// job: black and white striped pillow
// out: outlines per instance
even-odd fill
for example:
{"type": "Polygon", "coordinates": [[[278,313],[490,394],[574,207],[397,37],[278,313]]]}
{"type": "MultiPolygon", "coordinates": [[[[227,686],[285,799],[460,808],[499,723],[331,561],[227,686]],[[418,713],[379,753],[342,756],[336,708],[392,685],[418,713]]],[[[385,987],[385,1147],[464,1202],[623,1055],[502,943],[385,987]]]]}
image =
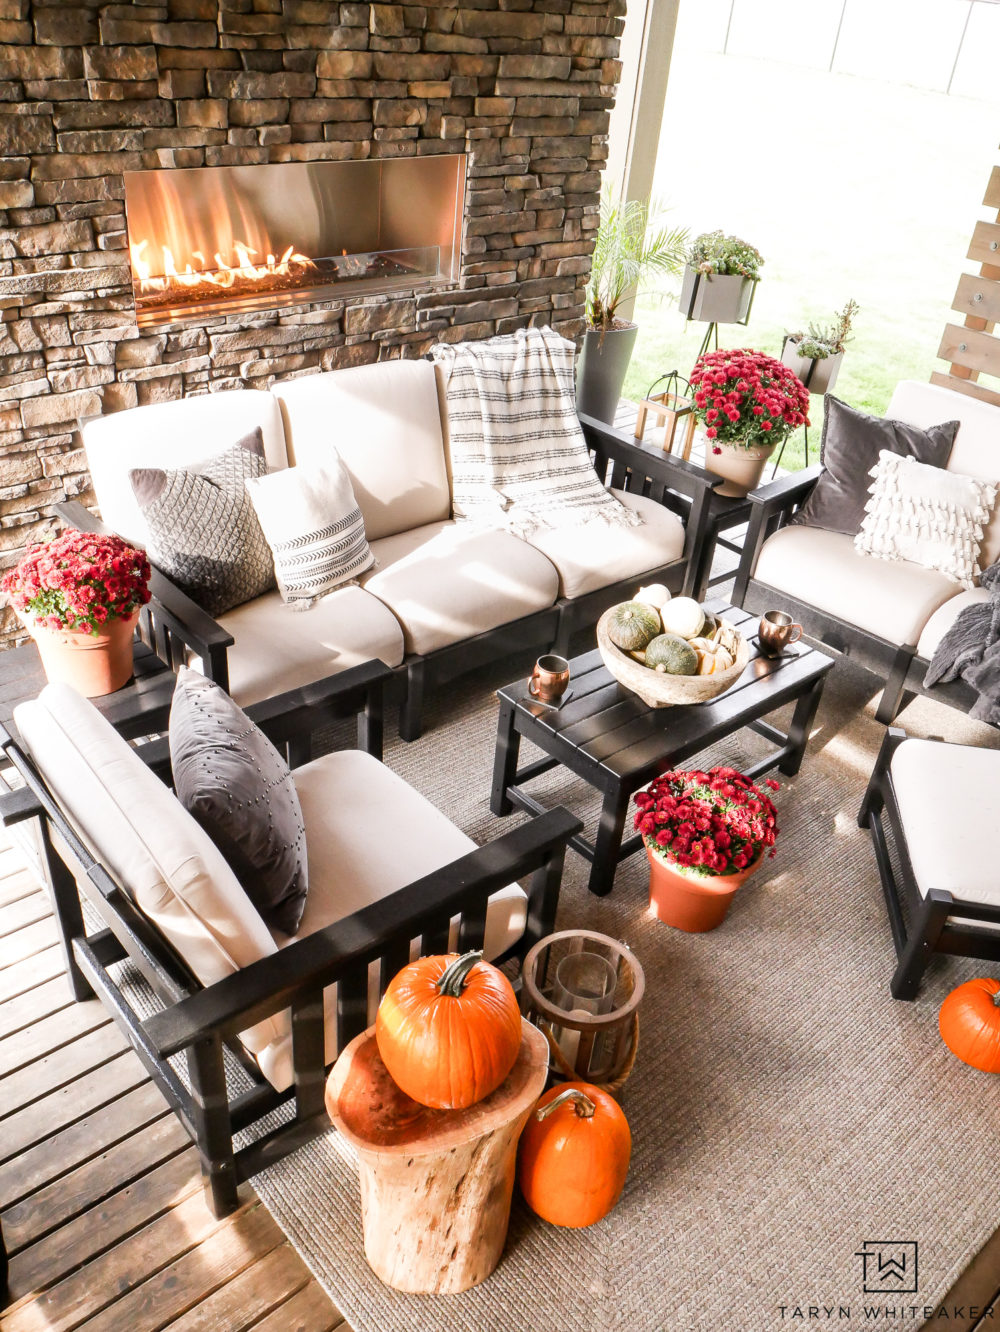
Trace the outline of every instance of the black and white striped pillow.
{"type": "Polygon", "coordinates": [[[364,523],[346,468],[340,458],[336,456],[320,466],[288,468],[246,481],[246,488],[274,560],[275,577],[285,603],[304,609],[337,587],[351,581],[375,563],[365,532],[364,523]]]}

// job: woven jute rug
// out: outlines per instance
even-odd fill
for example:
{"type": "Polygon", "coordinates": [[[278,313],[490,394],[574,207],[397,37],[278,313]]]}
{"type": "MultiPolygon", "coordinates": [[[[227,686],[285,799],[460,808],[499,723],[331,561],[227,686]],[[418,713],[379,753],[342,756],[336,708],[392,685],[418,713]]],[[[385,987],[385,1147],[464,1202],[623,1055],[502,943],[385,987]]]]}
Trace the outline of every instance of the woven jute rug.
{"type": "MultiPolygon", "coordinates": [[[[332,1132],[254,1179],[260,1195],[357,1332],[599,1332],[620,1324],[635,1332],[755,1332],[828,1320],[844,1327],[917,1328],[997,1226],[995,1153],[1000,1131],[1000,1098],[991,1077],[958,1063],[938,1038],[937,1009],[947,990],[985,965],[950,958],[934,962],[916,1003],[893,1002],[887,989],[894,957],[868,834],[856,828],[856,812],[884,730],[872,718],[878,682],[844,661],[832,671],[802,771],[777,793],[781,827],[776,857],[743,888],[722,928],[692,937],[658,923],[647,912],[645,858],[635,855],[620,867],[612,895],[600,900],[586,892],[586,863],[570,852],[560,902],[559,928],[592,928],[628,942],[646,970],[639,1059],[620,1099],[633,1131],[633,1156],[626,1191],[612,1215],[586,1231],[559,1230],[534,1218],[516,1196],[505,1255],[495,1274],[474,1291],[450,1297],[404,1296],[379,1284],[363,1257],[357,1172],[350,1149],[332,1132]],[[879,1244],[892,1241],[885,1254],[917,1256],[917,1291],[903,1295],[872,1292],[879,1244]]],[[[439,697],[421,741],[388,744],[386,761],[479,841],[495,837],[507,827],[487,810],[497,709],[492,690],[531,665],[525,660],[502,663],[439,697]]],[[[909,732],[997,746],[997,734],[951,710],[919,699],[903,715],[909,732]]],[[[574,780],[549,773],[531,789],[592,816],[595,796],[574,780]]],[[[760,752],[761,742],[749,736],[730,741],[703,759],[738,763],[760,752]]]]}

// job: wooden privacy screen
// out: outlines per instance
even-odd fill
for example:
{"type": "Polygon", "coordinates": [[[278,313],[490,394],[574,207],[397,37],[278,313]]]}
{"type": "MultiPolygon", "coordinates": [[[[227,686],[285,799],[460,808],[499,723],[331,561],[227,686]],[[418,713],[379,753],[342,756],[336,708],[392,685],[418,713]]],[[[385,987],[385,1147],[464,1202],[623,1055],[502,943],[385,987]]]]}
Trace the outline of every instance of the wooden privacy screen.
{"type": "Polygon", "coordinates": [[[959,281],[952,309],[965,316],[964,325],[947,324],[937,355],[950,363],[950,373],[933,372],[930,381],[1000,406],[1000,333],[996,327],[1000,319],[1000,165],[993,168],[984,199],[984,206],[997,210],[997,221],[976,223],[967,258],[980,263],[979,275],[963,274],[959,281]],[[989,382],[980,382],[983,375],[989,382]]]}

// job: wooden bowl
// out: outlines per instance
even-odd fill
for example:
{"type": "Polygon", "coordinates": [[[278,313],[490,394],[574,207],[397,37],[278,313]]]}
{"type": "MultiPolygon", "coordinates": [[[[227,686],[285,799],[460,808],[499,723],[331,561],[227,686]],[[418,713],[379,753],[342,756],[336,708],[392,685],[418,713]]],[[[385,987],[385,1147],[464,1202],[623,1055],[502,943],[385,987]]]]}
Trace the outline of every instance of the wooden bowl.
{"type": "Polygon", "coordinates": [[[608,636],[608,624],[616,607],[612,607],[602,615],[597,625],[597,638],[599,651],[607,669],[623,686],[635,693],[649,706],[654,708],[701,703],[715,698],[735,683],[743,673],[750,659],[749,647],[745,638],[740,634],[735,664],[728,669],[708,675],[673,675],[656,671],[644,666],[619,649],[608,636]]]}

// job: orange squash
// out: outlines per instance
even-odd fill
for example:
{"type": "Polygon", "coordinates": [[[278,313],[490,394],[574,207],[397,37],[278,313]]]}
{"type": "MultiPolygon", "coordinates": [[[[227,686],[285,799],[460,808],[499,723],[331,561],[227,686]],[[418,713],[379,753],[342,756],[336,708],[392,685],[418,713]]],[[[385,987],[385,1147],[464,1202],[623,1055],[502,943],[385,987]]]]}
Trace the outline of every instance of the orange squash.
{"type": "Polygon", "coordinates": [[[482,951],[424,957],[404,967],[389,984],[377,1012],[375,1034],[381,1058],[394,1082],[414,1100],[434,1109],[464,1109],[489,1095],[504,1081],[517,1059],[521,1042],[521,1018],[517,1001],[509,981],[497,968],[482,960],[482,951]]]}
{"type": "Polygon", "coordinates": [[[518,1167],[520,1188],[528,1206],[545,1220],[560,1226],[578,1228],[589,1226],[608,1214],[618,1201],[625,1184],[631,1152],[631,1135],[624,1112],[610,1095],[591,1084],[577,1082],[550,1089],[540,1099],[520,1138],[518,1167]]]}
{"type": "Polygon", "coordinates": [[[943,1001],[939,1015],[939,1031],[946,1045],[961,1061],[985,1072],[1000,1073],[1000,980],[989,978],[977,978],[957,986],[943,1001]]]}

